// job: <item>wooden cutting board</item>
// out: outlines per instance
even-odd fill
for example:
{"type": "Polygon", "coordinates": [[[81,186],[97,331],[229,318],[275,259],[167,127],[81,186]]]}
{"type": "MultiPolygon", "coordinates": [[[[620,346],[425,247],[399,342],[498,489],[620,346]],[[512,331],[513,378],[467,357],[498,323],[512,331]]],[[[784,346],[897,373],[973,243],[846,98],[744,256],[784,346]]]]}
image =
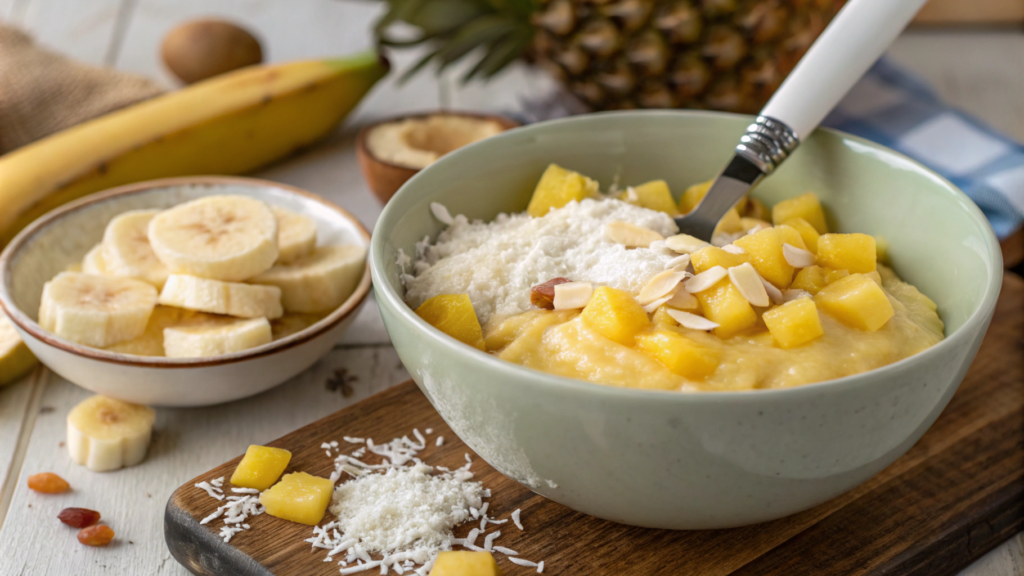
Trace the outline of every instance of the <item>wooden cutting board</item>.
{"type": "MultiPolygon", "coordinates": [[[[472,472],[493,492],[489,515],[506,519],[514,509],[521,509],[525,532],[505,523],[496,544],[518,551],[521,558],[545,562],[545,574],[687,575],[904,574],[935,576],[953,574],[1024,527],[1024,281],[1008,273],[992,326],[961,388],[929,432],[906,455],[864,485],[814,509],[772,522],[739,529],[685,532],[634,528],[592,518],[540,497],[491,468],[460,442],[411,382],[394,387],[292,433],[270,444],[293,452],[290,469],[327,477],[333,468],[320,443],[336,439],[344,447],[343,435],[374,438],[378,443],[429,428],[446,439],[440,448],[430,442],[421,455],[426,463],[459,467],[467,453],[473,458],[472,472]]],[[[186,483],[170,497],[165,514],[165,538],[173,556],[195,574],[298,575],[337,575],[338,565],[324,562],[325,551],[312,552],[304,540],[312,535],[311,529],[264,514],[250,519],[251,529],[236,535],[227,545],[217,535],[219,520],[205,527],[197,523],[220,504],[193,484],[231,475],[238,457],[186,483]]],[[[507,576],[535,573],[533,569],[514,565],[497,553],[498,562],[507,576]]],[[[464,537],[471,526],[465,526],[455,534],[464,537]]]]}

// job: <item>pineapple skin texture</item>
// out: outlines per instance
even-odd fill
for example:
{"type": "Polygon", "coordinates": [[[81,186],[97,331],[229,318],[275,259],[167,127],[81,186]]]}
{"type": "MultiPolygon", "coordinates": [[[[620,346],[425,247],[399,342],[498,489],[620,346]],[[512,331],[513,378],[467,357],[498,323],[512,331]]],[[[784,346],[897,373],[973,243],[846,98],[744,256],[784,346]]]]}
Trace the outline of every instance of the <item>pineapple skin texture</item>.
{"type": "Polygon", "coordinates": [[[818,260],[821,265],[834,269],[845,269],[853,273],[868,273],[876,271],[877,265],[877,249],[875,239],[870,235],[858,233],[850,233],[848,234],[823,234],[818,241],[818,260]]]}
{"type": "Polygon", "coordinates": [[[721,351],[700,345],[676,331],[662,327],[642,333],[636,337],[637,348],[656,359],[674,373],[690,380],[703,380],[715,372],[721,360],[721,351]]]}
{"type": "MultiPolygon", "coordinates": [[[[677,216],[679,212],[668,185],[664,180],[654,180],[632,188],[638,198],[632,203],[642,207],[667,213],[671,216],[677,216]]],[[[619,199],[627,200],[630,192],[626,191],[619,195],[619,199]]]]}
{"type": "Polygon", "coordinates": [[[781,348],[793,348],[807,343],[823,335],[824,331],[814,301],[809,298],[799,298],[772,309],[764,313],[762,318],[771,334],[781,348]]]}
{"type": "Polygon", "coordinates": [[[709,246],[696,251],[691,254],[691,263],[694,269],[695,273],[699,274],[716,266],[721,266],[726,269],[749,262],[749,257],[745,254],[733,254],[715,246],[709,246]]]}
{"type": "Polygon", "coordinates": [[[292,455],[288,450],[257,445],[250,445],[231,477],[230,483],[236,486],[256,489],[262,491],[272,486],[278,479],[287,467],[292,455]]]}
{"type": "Polygon", "coordinates": [[[727,277],[710,288],[695,294],[707,319],[720,325],[714,329],[714,334],[722,338],[728,338],[744,330],[753,326],[757,323],[757,315],[749,303],[727,277]]]}
{"type": "Polygon", "coordinates": [[[636,335],[650,326],[650,321],[646,312],[634,298],[625,292],[612,288],[603,286],[596,289],[591,299],[584,308],[581,315],[583,320],[607,338],[625,346],[634,346],[636,335]]]}
{"type": "Polygon", "coordinates": [[[416,314],[436,328],[459,341],[482,350],[486,350],[481,326],[473,308],[471,300],[467,294],[457,295],[440,295],[430,298],[415,310],[416,314]]]}
{"type": "Polygon", "coordinates": [[[749,257],[750,262],[762,277],[781,289],[789,287],[792,281],[795,269],[786,261],[783,251],[783,244],[787,243],[798,248],[806,248],[799,234],[794,228],[780,226],[764,229],[736,240],[734,244],[744,249],[749,257]]]}
{"type": "Polygon", "coordinates": [[[268,514],[286,520],[307,525],[316,525],[323,519],[333,494],[334,484],[328,479],[313,476],[303,472],[297,472],[286,475],[275,485],[261,494],[259,499],[268,514]]]}
{"type": "Polygon", "coordinates": [[[504,576],[491,552],[468,551],[441,551],[438,556],[428,576],[504,576]]]}
{"type": "Polygon", "coordinates": [[[814,194],[809,192],[800,196],[779,202],[772,209],[772,219],[774,224],[778,225],[795,218],[801,218],[808,222],[819,234],[828,234],[828,228],[824,212],[818,199],[814,194]]]}
{"type": "Polygon", "coordinates": [[[576,172],[565,169],[555,164],[550,164],[543,174],[534,191],[527,208],[527,213],[532,217],[541,217],[547,214],[550,210],[562,207],[573,201],[579,201],[592,196],[597,190],[596,182],[576,172]]]}
{"type": "Polygon", "coordinates": [[[871,277],[863,274],[852,274],[825,287],[815,295],[814,299],[819,308],[848,326],[865,331],[876,331],[886,324],[895,312],[884,291],[871,277]]]}

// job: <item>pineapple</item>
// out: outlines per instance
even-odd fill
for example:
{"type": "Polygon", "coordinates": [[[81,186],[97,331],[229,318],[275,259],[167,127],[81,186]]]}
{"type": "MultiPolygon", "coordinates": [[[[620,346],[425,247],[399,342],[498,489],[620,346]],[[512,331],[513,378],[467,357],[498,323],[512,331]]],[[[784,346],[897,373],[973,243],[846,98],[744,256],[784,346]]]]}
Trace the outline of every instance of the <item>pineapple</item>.
{"type": "Polygon", "coordinates": [[[480,56],[465,78],[490,77],[520,57],[549,71],[589,107],[596,110],[640,108],[705,108],[749,113],[759,111],[845,0],[504,0],[465,0],[454,2],[423,2],[419,0],[385,0],[390,8],[376,27],[382,45],[399,46],[426,43],[433,49],[411,72],[436,61],[440,70],[472,53],[480,56]],[[419,38],[392,38],[392,24],[405,23],[420,31],[419,38]]]}

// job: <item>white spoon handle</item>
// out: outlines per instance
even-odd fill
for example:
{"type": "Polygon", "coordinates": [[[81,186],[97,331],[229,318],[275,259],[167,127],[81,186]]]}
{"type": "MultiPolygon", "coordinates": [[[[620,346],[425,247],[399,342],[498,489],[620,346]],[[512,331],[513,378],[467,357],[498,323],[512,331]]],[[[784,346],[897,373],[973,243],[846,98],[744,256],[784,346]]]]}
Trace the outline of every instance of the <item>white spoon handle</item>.
{"type": "Polygon", "coordinates": [[[798,139],[803,140],[809,135],[895,39],[927,0],[849,0],[808,51],[765,106],[760,115],[779,120],[793,130],[798,139]]]}

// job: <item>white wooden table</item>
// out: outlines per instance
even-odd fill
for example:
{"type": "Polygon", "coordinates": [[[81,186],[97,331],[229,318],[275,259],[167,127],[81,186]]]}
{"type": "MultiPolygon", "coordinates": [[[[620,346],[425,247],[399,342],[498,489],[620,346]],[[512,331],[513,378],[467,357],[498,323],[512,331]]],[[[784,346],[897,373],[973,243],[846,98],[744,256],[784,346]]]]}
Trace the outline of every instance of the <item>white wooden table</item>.
{"type": "MultiPolygon", "coordinates": [[[[63,446],[65,413],[89,394],[43,368],[0,393],[0,574],[187,574],[171,557],[163,541],[163,509],[170,492],[188,479],[241,453],[248,444],[269,441],[407,378],[371,300],[341,342],[309,371],[273,390],[250,399],[207,409],[158,409],[157,430],[146,461],[138,467],[99,475],[71,463],[63,446]],[[118,534],[114,545],[104,549],[85,548],[75,541],[75,531],[56,522],[56,513],[67,505],[98,509],[118,534]],[[69,481],[74,491],[60,496],[37,495],[26,488],[26,476],[40,471],[54,471],[69,481]],[[342,368],[351,379],[348,397],[327,382],[342,368]]],[[[170,27],[186,18],[209,14],[230,17],[259,32],[269,61],[343,54],[371,46],[370,25],[381,6],[365,1],[307,0],[0,0],[0,19],[27,27],[42,43],[85,61],[145,74],[173,85],[157,58],[159,40],[170,27]]],[[[260,176],[303,187],[347,207],[372,229],[381,208],[362,181],[353,152],[354,129],[370,119],[408,111],[447,107],[514,111],[524,95],[550,90],[552,83],[542,75],[517,67],[487,86],[460,87],[450,76],[437,81],[426,73],[399,87],[393,76],[375,89],[338,133],[311,152],[262,172],[260,176]]],[[[1024,141],[1024,33],[1017,31],[919,31],[908,32],[890,52],[894,58],[926,78],[945,98],[1024,141]]],[[[962,572],[970,576],[1024,575],[1024,535],[1018,535],[962,572]]],[[[397,69],[410,65],[411,55],[398,58],[397,69]]]]}

